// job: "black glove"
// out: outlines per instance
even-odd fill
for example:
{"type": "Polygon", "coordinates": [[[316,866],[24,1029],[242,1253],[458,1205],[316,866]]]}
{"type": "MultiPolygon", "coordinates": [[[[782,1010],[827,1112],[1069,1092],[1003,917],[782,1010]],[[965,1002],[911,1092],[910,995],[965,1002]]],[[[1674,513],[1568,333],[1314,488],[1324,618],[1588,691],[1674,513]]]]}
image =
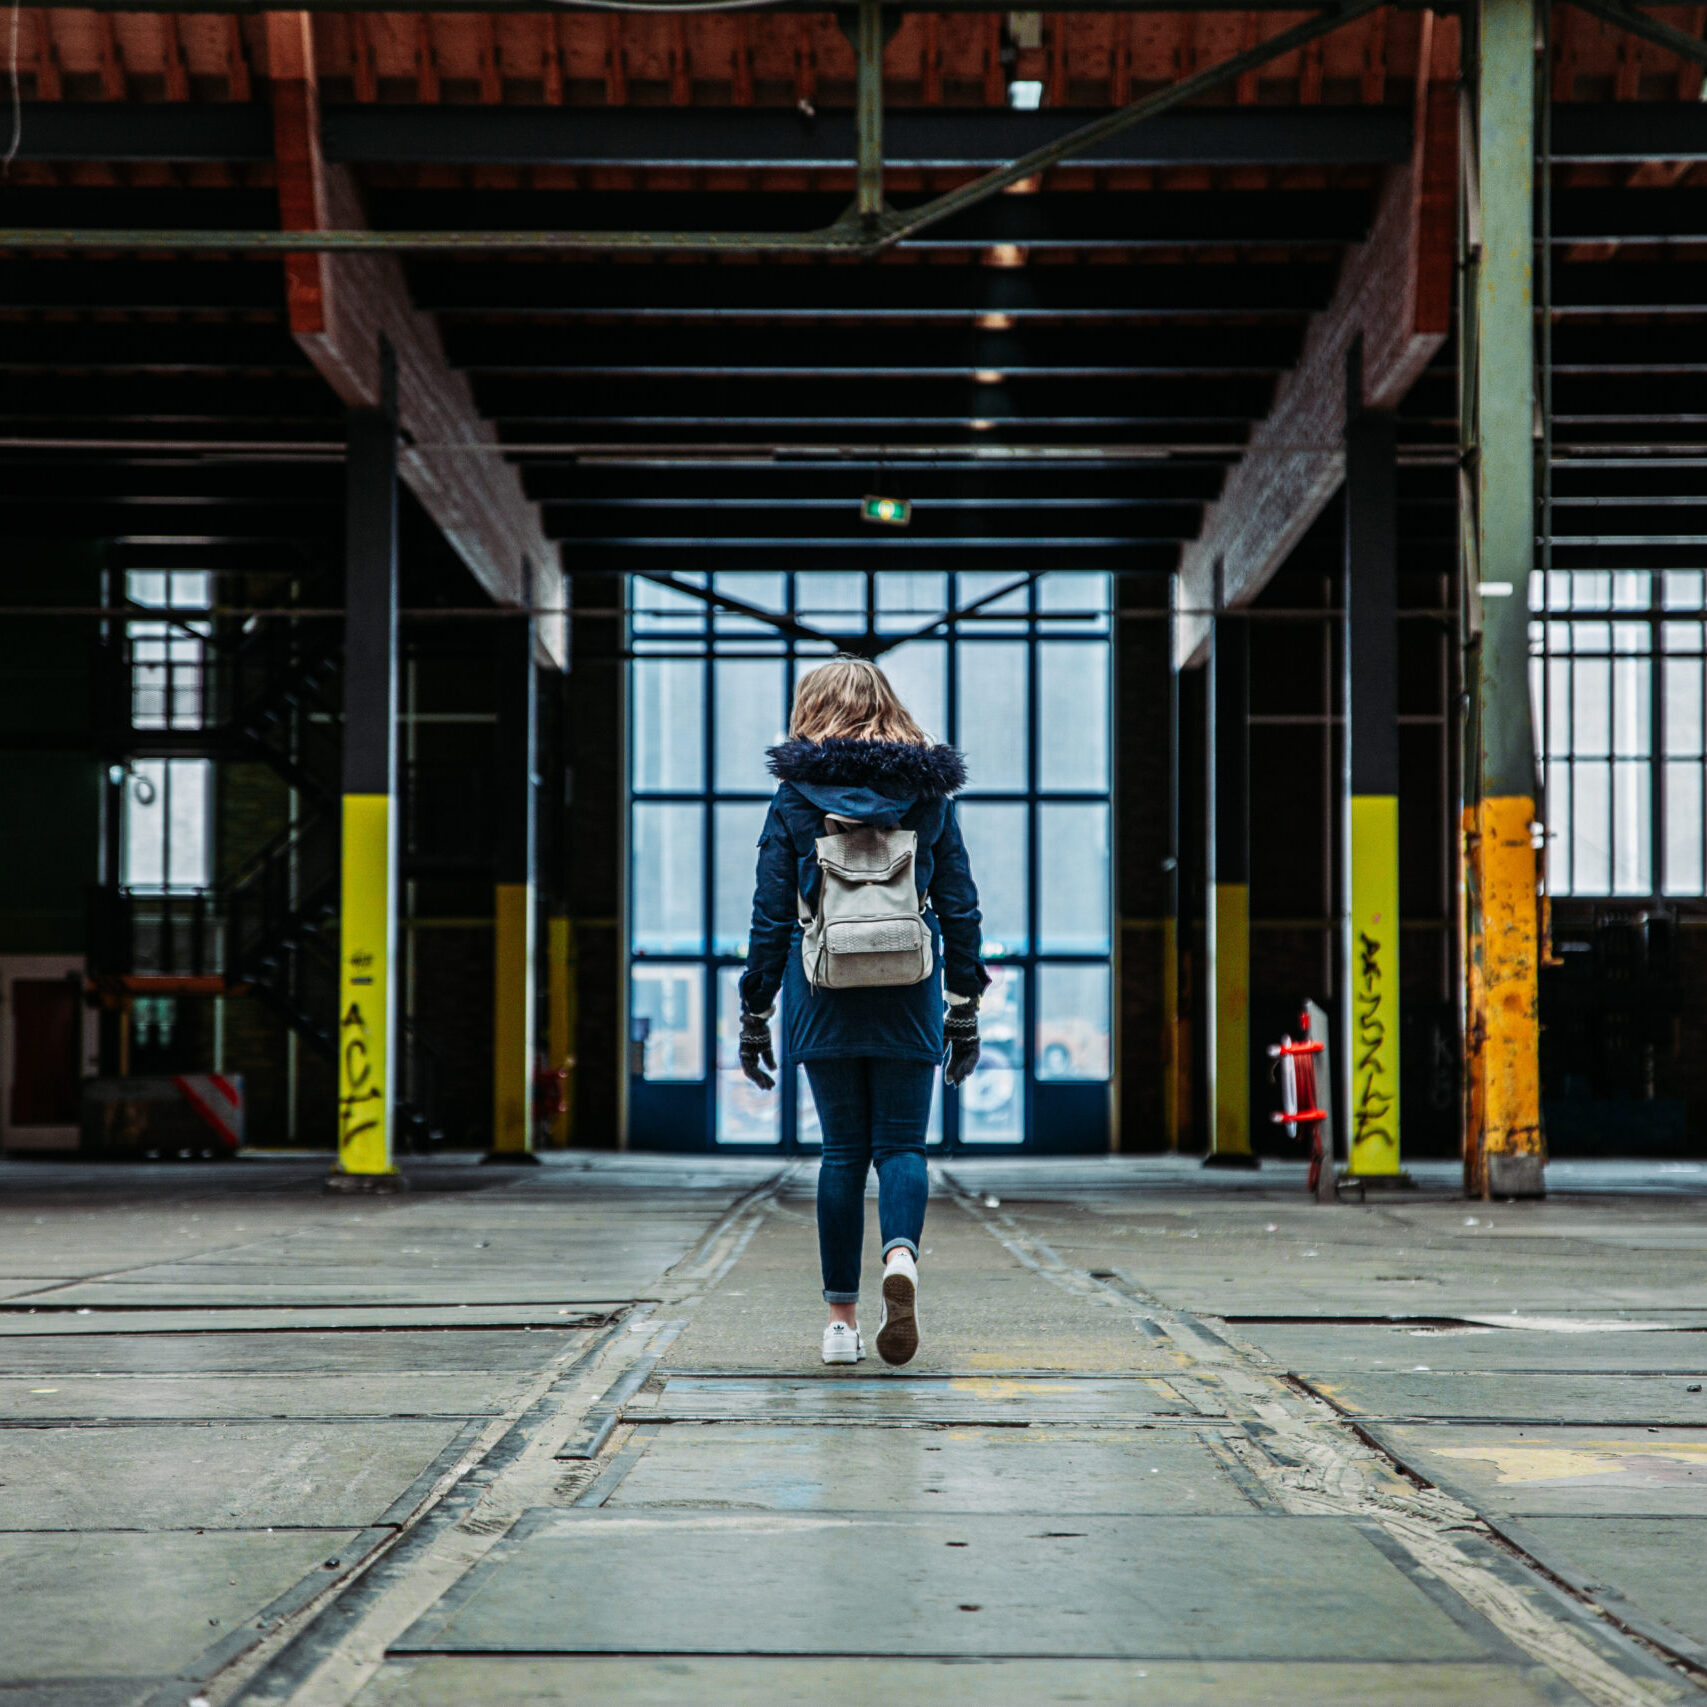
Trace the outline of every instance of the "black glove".
{"type": "Polygon", "coordinates": [[[949,1004],[944,1021],[944,1034],[946,1049],[945,1081],[948,1085],[957,1087],[970,1077],[981,1057],[978,1030],[977,1004],[976,1000],[949,1004]]]}
{"type": "Polygon", "coordinates": [[[746,1078],[763,1090],[774,1089],[776,1062],[773,1052],[769,1019],[743,1009],[739,1045],[739,1058],[741,1069],[746,1078]]]}

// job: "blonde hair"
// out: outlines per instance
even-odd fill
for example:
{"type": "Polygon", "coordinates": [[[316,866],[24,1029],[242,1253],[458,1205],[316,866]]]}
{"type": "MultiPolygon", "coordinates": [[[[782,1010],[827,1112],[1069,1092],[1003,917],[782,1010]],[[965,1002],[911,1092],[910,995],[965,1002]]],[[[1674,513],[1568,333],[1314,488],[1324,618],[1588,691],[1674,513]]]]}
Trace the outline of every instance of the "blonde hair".
{"type": "Polygon", "coordinates": [[[844,654],[804,675],[797,684],[789,732],[793,738],[819,742],[832,738],[895,742],[930,747],[932,739],[911,716],[882,671],[867,658],[844,654]]]}

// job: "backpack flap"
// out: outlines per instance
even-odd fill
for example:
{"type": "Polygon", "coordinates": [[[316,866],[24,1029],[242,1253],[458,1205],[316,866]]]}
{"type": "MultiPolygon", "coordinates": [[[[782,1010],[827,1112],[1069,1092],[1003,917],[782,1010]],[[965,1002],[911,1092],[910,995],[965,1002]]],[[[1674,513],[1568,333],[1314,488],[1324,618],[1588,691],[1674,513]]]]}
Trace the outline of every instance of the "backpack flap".
{"type": "Polygon", "coordinates": [[[823,837],[816,841],[818,861],[822,871],[850,884],[885,884],[893,881],[913,863],[916,846],[916,833],[912,831],[866,831],[823,837]]]}

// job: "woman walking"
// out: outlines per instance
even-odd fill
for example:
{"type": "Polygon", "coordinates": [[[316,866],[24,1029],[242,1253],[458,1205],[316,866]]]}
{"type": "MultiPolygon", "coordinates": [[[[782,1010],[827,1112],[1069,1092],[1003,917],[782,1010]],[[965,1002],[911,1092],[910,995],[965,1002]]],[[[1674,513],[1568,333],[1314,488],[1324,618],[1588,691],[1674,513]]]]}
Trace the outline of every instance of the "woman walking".
{"type": "Polygon", "coordinates": [[[830,1308],[821,1348],[825,1364],[853,1364],[865,1355],[857,1317],[867,1171],[876,1165],[884,1268],[877,1352],[890,1365],[906,1364],[918,1347],[917,1268],[928,1189],[924,1142],[939,1062],[950,1086],[964,1082],[978,1061],[977,1001],[990,980],[982,964],[978,898],[951,798],[966,782],[960,754],[931,740],[908,713],[881,670],[867,659],[843,655],[803,676],[796,691],[788,741],[770,750],[770,770],[780,780],[761,835],[747,968],[741,982],[740,1064],[747,1077],[766,1091],[775,1085],[770,1023],[779,987],[785,994],[785,1061],[804,1062],[824,1138],[816,1204],[824,1297],[830,1308]]]}

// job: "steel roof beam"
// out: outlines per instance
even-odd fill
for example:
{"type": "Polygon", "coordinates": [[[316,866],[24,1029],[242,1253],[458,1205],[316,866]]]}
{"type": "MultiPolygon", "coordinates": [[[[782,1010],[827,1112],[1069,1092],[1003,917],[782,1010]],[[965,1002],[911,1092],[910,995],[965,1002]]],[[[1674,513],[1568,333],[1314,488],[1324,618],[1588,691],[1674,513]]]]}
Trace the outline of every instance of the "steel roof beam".
{"type": "MultiPolygon", "coordinates": [[[[826,108],[809,123],[791,108],[630,108],[364,105],[324,107],[321,128],[327,158],[347,165],[424,163],[719,168],[854,169],[856,148],[852,112],[826,108]]],[[[1398,164],[1410,155],[1410,115],[1398,108],[1325,106],[1300,108],[1195,108],[1162,114],[1079,157],[1088,166],[1398,164]]],[[[271,124],[264,106],[225,103],[25,102],[22,107],[20,161],[239,163],[271,160],[271,124]]],[[[886,115],[887,166],[900,169],[980,169],[998,165],[1096,116],[1087,110],[891,109],[886,115]]],[[[1552,122],[1553,158],[1561,163],[1707,159],[1707,109],[1698,103],[1576,102],[1556,105],[1552,122]]]]}
{"type": "MultiPolygon", "coordinates": [[[[815,232],[731,231],[718,233],[669,231],[557,232],[375,232],[356,219],[337,228],[296,222],[308,240],[292,250],[293,231],[160,232],[137,229],[89,232],[11,228],[0,232],[0,248],[20,252],[106,245],[120,248],[292,253],[294,267],[309,253],[560,252],[791,254],[803,252],[869,257],[1065,162],[1093,158],[1100,146],[1120,133],[1179,108],[1378,9],[1382,0],[1341,0],[1239,53],[1079,125],[910,210],[881,207],[881,16],[877,0],[860,0],[859,42],[862,77],[856,136],[858,187],[856,204],[835,223],[815,232]]],[[[324,146],[316,124],[307,143],[318,161],[324,146]]],[[[280,27],[298,28],[277,14],[268,21],[270,36],[280,27]]],[[[307,26],[306,14],[289,14],[307,26]]]]}

